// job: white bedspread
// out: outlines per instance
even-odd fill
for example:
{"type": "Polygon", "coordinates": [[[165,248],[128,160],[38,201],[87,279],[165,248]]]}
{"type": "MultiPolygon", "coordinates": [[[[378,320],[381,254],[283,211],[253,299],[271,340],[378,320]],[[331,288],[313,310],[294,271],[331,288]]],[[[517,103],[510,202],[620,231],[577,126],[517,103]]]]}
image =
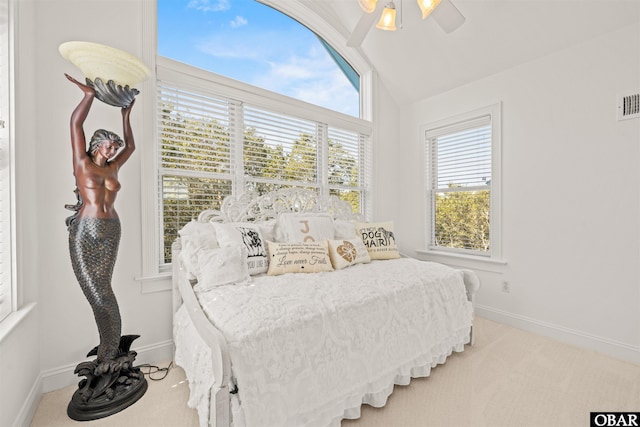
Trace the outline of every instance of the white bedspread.
{"type": "MultiPolygon", "coordinates": [[[[361,403],[367,403],[378,407],[384,405],[395,384],[408,384],[411,377],[428,376],[431,368],[444,361],[452,351],[462,351],[468,341],[472,317],[471,303],[467,301],[462,273],[440,264],[403,258],[358,265],[334,272],[255,277],[250,285],[223,286],[198,295],[207,315],[224,335],[228,343],[241,411],[234,414],[234,425],[259,426],[339,426],[341,418],[359,418],[361,403]]],[[[177,360],[190,376],[189,369],[204,375],[195,382],[210,381],[201,371],[206,364],[200,361],[200,367],[185,367],[195,363],[177,360]]],[[[201,389],[194,392],[193,386],[190,402],[195,403],[208,399],[201,389]]],[[[188,359],[177,338],[177,358],[188,359]]],[[[201,410],[207,411],[206,405],[200,404],[201,410]]]]}

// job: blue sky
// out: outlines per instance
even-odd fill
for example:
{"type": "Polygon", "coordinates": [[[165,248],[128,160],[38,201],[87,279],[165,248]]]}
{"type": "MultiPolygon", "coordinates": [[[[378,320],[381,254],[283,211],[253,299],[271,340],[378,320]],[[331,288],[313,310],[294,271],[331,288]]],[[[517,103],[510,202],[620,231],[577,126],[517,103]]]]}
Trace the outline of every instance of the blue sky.
{"type": "Polygon", "coordinates": [[[158,0],[158,54],[257,86],[355,116],[359,116],[359,100],[357,92],[312,32],[287,16],[253,0],[158,0]]]}

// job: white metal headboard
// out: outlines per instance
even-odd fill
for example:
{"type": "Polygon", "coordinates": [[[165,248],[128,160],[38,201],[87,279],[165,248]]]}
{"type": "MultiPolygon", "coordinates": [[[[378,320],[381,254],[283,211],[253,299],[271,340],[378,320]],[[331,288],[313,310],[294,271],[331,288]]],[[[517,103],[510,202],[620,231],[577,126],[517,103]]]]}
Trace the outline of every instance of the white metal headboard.
{"type": "Polygon", "coordinates": [[[351,220],[360,220],[362,215],[353,212],[351,204],[335,196],[322,197],[310,190],[298,188],[286,188],[267,193],[259,196],[251,191],[238,196],[228,196],[224,199],[220,210],[208,210],[201,212],[198,218],[198,222],[244,222],[249,221],[253,222],[264,221],[277,218],[281,213],[302,212],[329,213],[334,219],[351,220]]]}

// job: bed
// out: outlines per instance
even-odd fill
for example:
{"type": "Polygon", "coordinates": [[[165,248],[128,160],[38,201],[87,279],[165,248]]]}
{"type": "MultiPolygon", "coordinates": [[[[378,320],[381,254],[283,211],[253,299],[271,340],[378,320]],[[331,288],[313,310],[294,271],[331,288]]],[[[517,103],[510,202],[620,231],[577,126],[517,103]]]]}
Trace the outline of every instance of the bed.
{"type": "Polygon", "coordinates": [[[172,249],[175,363],[184,369],[190,388],[189,406],[197,408],[201,426],[227,427],[280,426],[340,426],[341,420],[359,418],[361,405],[384,406],[395,385],[407,385],[412,378],[429,376],[431,368],[446,362],[446,357],[472,343],[473,296],[480,286],[477,276],[470,270],[457,270],[441,264],[406,258],[397,251],[392,222],[367,222],[352,213],[350,204],[334,196],[322,197],[306,189],[284,189],[258,196],[251,193],[225,198],[220,210],[206,211],[182,229],[172,249]]]}

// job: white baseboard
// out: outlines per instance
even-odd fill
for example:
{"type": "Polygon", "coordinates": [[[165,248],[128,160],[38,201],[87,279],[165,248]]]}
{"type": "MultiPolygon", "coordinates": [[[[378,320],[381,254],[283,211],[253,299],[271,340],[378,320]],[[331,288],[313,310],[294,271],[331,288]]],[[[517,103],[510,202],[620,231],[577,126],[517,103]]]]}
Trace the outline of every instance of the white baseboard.
{"type": "MultiPolygon", "coordinates": [[[[41,392],[45,393],[75,384],[82,379],[75,375],[74,371],[76,367],[82,360],[75,362],[75,363],[51,369],[41,372],[41,392]]],[[[133,349],[138,353],[135,362],[136,365],[142,364],[155,363],[163,361],[168,361],[173,359],[173,340],[169,340],[133,349]]]]}
{"type": "Polygon", "coordinates": [[[42,391],[42,377],[40,374],[36,379],[29,392],[22,407],[20,409],[12,427],[28,427],[31,423],[41,399],[42,391]]]}
{"type": "Polygon", "coordinates": [[[640,346],[636,346],[587,333],[531,318],[519,315],[483,305],[475,305],[475,312],[477,316],[481,317],[511,326],[520,329],[546,336],[568,344],[592,350],[617,359],[640,365],[640,346]]]}
{"type": "MultiPolygon", "coordinates": [[[[73,373],[77,365],[79,362],[41,372],[32,386],[28,395],[13,424],[13,427],[28,427],[30,424],[40,402],[42,394],[61,388],[76,384],[81,379],[73,373]]],[[[144,364],[155,363],[172,360],[174,349],[172,340],[165,341],[134,349],[138,354],[136,358],[136,364],[144,364]]]]}

